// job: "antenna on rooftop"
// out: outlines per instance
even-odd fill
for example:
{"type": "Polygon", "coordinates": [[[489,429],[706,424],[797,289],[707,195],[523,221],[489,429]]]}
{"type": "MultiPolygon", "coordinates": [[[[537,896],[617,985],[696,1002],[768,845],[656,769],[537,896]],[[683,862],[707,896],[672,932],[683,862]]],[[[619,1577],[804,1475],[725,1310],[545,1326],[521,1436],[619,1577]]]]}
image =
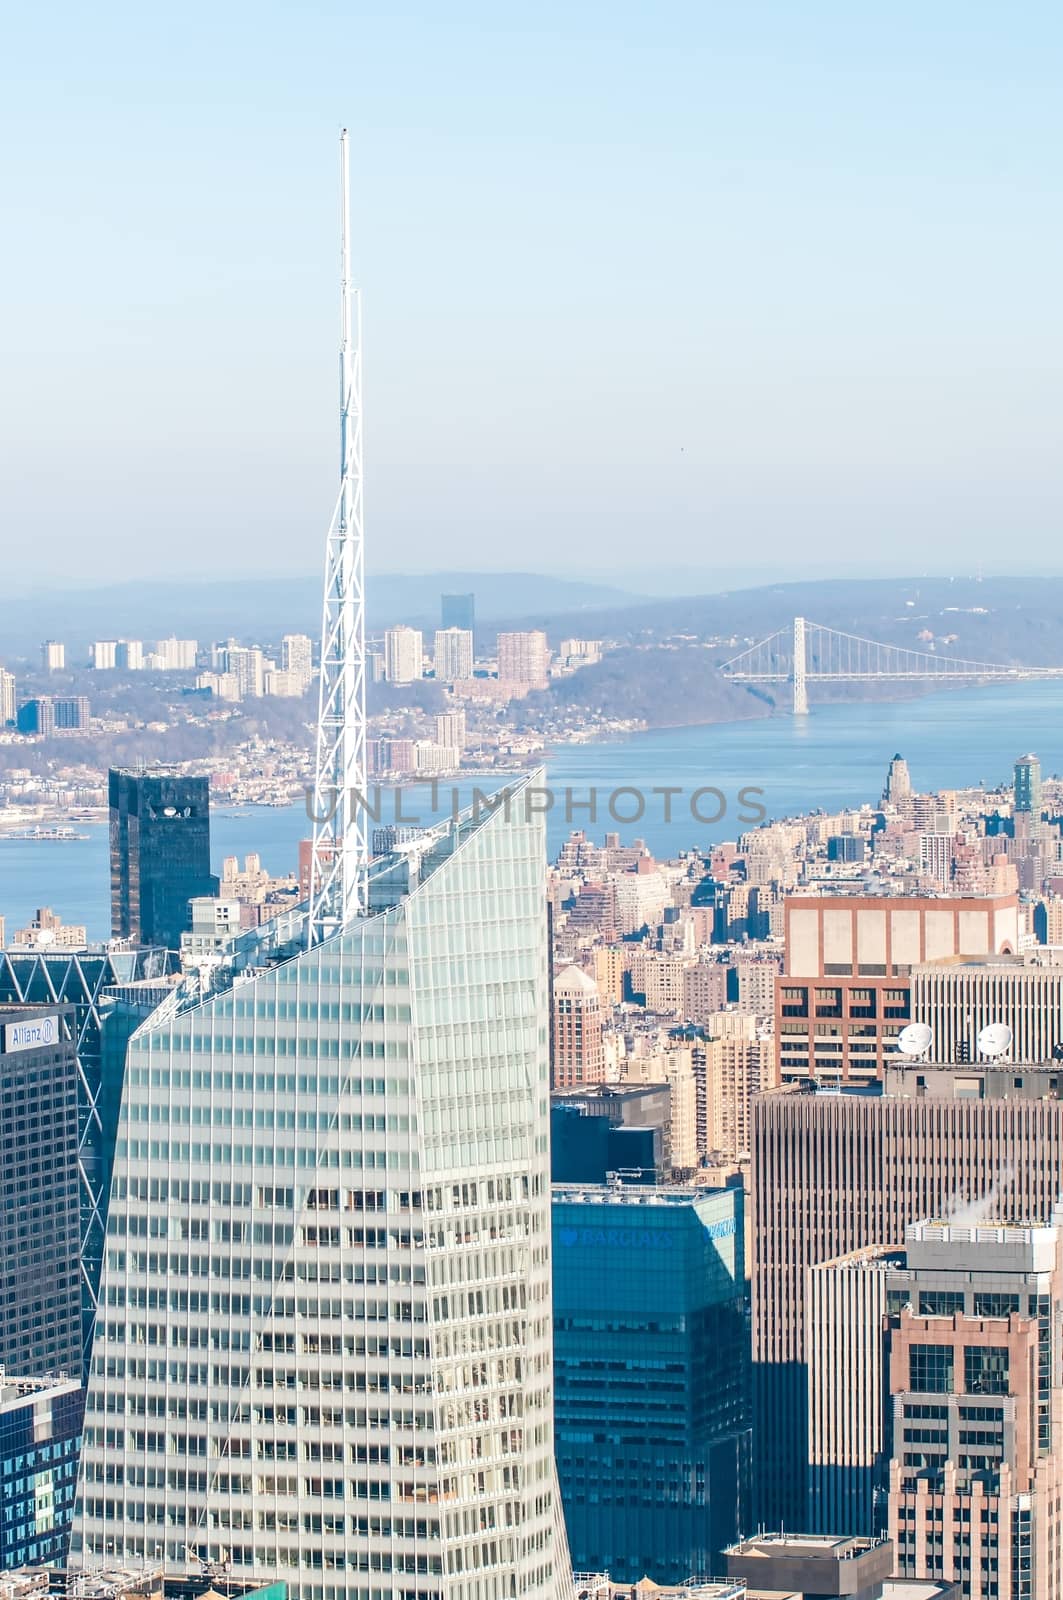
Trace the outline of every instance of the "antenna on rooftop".
{"type": "Polygon", "coordinates": [[[340,483],[338,497],[327,535],[316,756],[308,940],[313,945],[354,921],[366,908],[368,845],[365,813],[361,800],[366,788],[365,627],[361,362],[362,358],[361,299],[351,280],[348,134],[345,128],[340,137],[341,189],[340,483]]]}

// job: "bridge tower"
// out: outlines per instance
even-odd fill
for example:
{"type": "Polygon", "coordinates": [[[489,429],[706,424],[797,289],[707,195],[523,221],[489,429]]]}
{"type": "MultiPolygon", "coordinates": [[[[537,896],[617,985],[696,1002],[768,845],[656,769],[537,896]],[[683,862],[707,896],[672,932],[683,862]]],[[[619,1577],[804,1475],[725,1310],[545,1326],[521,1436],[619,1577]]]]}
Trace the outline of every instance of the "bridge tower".
{"type": "Polygon", "coordinates": [[[793,624],[793,715],[807,715],[809,711],[806,678],[807,663],[806,642],[806,623],[804,617],[795,617],[793,624]]]}

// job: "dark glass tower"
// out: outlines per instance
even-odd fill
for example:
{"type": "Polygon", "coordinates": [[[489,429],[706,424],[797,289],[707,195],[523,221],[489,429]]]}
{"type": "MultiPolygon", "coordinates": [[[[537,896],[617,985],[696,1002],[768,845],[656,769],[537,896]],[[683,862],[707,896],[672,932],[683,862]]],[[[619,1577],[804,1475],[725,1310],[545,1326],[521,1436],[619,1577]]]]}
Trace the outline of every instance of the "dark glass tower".
{"type": "Polygon", "coordinates": [[[43,1006],[0,1006],[0,1147],[4,1151],[0,1192],[0,1367],[25,1377],[37,1377],[61,1371],[79,1375],[82,1361],[82,1319],[78,1150],[78,1071],[72,1007],[57,1002],[43,1006]]]}
{"type": "Polygon", "coordinates": [[[748,1403],[749,1364],[744,1305],[743,1198],[740,1190],[553,1187],[555,1361],[554,1388],[557,1463],[573,1566],[578,1571],[606,1571],[626,1586],[648,1573],[660,1584],[683,1584],[691,1575],[721,1571],[724,1550],[749,1523],[750,1421],[748,1403]]]}
{"type": "Polygon", "coordinates": [[[442,594],[441,599],[441,625],[442,629],[457,628],[469,631],[474,631],[475,603],[475,594],[442,594]]]}
{"type": "Polygon", "coordinates": [[[178,950],[182,933],[190,926],[189,901],[194,897],[218,895],[219,882],[210,872],[209,787],[207,778],[111,769],[109,776],[112,937],[131,940],[134,944],[178,950]]]}

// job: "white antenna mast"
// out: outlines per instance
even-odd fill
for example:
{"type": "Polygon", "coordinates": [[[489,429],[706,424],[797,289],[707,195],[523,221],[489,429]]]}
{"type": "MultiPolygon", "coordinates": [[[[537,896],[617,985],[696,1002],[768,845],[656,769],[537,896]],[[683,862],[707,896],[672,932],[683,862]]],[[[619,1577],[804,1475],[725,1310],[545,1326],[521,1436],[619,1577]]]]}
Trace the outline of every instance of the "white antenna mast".
{"type": "Polygon", "coordinates": [[[368,846],[363,800],[366,785],[365,631],[361,362],[362,358],[361,299],[351,284],[348,133],[344,128],[340,139],[341,189],[340,489],[327,537],[314,800],[314,821],[308,938],[314,944],[351,923],[365,911],[368,846]]]}

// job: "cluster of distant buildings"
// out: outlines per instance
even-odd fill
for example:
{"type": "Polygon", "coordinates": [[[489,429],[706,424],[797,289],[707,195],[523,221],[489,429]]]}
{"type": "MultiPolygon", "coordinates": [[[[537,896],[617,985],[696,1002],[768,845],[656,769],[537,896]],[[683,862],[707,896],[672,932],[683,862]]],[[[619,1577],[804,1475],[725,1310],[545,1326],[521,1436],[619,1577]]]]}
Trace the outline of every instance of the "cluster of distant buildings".
{"type": "MultiPolygon", "coordinates": [[[[1046,937],[1053,929],[1063,810],[1030,755],[990,794],[918,795],[896,757],[879,806],[752,829],[733,843],[656,861],[644,844],[574,833],[548,874],[549,981],[508,1042],[484,1044],[504,983],[532,994],[543,907],[535,874],[526,878],[527,825],[498,815],[485,832],[374,838],[373,902],[393,942],[347,945],[325,960],[297,942],[297,909],[310,888],[310,849],[296,875],[273,879],[254,857],[210,874],[208,784],[202,777],[117,771],[110,774],[112,931],[107,950],[72,949],[42,915],[37,939],[0,952],[0,1114],[18,1116],[47,1068],[49,1156],[31,1147],[18,1195],[0,1196],[0,1232],[21,1227],[16,1261],[0,1272],[11,1343],[0,1351],[19,1385],[72,1380],[74,1430],[86,1367],[90,1409],[81,1548],[103,1556],[120,1525],[128,1542],[172,1561],[167,1537],[135,1521],[141,1498],[169,1517],[186,1490],[108,1483],[116,1462],[156,1470],[151,1448],[107,1444],[116,1397],[148,1420],[162,1370],[209,1347],[202,1378],[173,1379],[179,1402],[227,1407],[234,1382],[256,1397],[230,1437],[264,1480],[259,1502],[234,1449],[213,1502],[230,1519],[206,1551],[239,1548],[242,1567],[313,1569],[314,1552],[407,1550],[404,1536],[353,1536],[336,1504],[375,1499],[425,1517],[411,1548],[436,1560],[431,1522],[477,1499],[480,1474],[522,1450],[524,1373],[552,1373],[553,1459],[583,1600],[651,1600],[658,1586],[675,1600],[851,1594],[871,1600],[1039,1600],[1063,1587],[1063,949],[1046,937]],[[543,1216],[463,1150],[471,1138],[504,1163],[547,1159],[545,1131],[526,1146],[513,1139],[512,1105],[524,1103],[511,1052],[549,1037],[553,1357],[518,1373],[507,1365],[512,1264],[543,1216]],[[409,974],[423,960],[419,1025],[431,1030],[430,1100],[417,1114],[444,1182],[414,1203],[409,1158],[409,974]],[[253,1263],[277,1245],[291,1265],[290,1311],[271,1295],[269,1352],[246,1348],[241,1330],[252,1325],[193,1296],[259,1293],[253,1263]],[[448,1356],[437,1421],[398,1427],[397,1406],[413,1415],[421,1380],[412,1375],[437,1347],[448,1356]],[[356,1072],[359,1127],[318,1129],[329,1073],[356,1072]],[[301,1464],[254,1466],[290,1404],[301,1464]],[[155,1230],[181,1215],[230,1232],[157,1244],[155,1230]],[[126,1113],[120,1130],[113,1079],[125,1042],[150,1017],[127,1062],[126,1113]],[[947,882],[928,872],[922,838],[944,834],[952,864],[947,882]],[[152,1351],[151,1327],[174,1326],[190,1341],[176,1354],[152,1351]],[[292,1520],[286,1543],[257,1524],[250,1503],[292,1520]],[[375,1404],[389,1420],[375,1433],[343,1418],[375,1404]],[[299,1311],[308,1289],[339,1309],[307,1319],[299,1311]],[[278,1399],[275,1373],[289,1368],[300,1399],[278,1399]],[[243,1184],[262,1251],[232,1198],[243,1184]],[[341,1419],[305,1431],[300,1406],[341,1419]],[[46,1171],[52,1210],[32,1220],[46,1171]],[[174,1213],[169,1186],[195,1183],[174,1213]],[[418,1229],[432,1230],[423,1280],[418,1229]],[[456,966],[455,941],[476,939],[456,966]]],[[[69,1524],[74,1474],[61,1453],[34,1505],[51,1495],[57,1529],[69,1524]]],[[[35,1556],[50,1561],[63,1540],[34,1535],[35,1556]]],[[[171,1470],[200,1483],[194,1451],[171,1470]]],[[[206,1438],[189,1412],[175,1434],[206,1438]]]]}

